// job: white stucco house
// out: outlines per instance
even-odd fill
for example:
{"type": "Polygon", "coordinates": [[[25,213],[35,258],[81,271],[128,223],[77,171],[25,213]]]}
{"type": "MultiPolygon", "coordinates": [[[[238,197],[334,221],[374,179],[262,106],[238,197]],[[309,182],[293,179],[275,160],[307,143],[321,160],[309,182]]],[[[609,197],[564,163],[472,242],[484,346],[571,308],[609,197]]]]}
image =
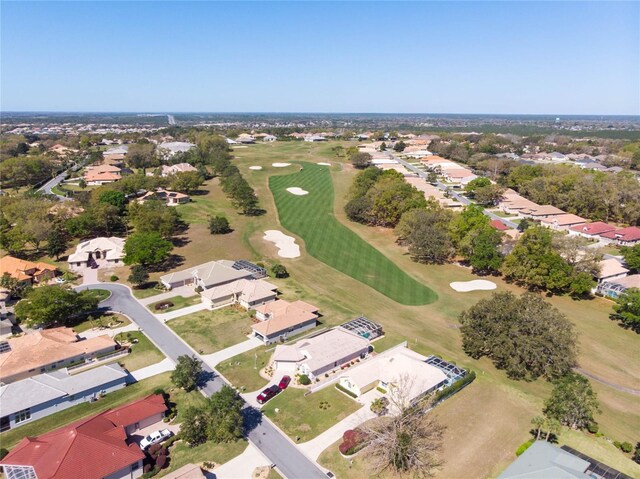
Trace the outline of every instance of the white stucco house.
{"type": "Polygon", "coordinates": [[[99,237],[79,243],[74,253],[69,256],[67,261],[71,270],[76,270],[83,267],[90,266],[95,263],[100,268],[107,268],[123,265],[125,239],[114,237],[99,237]]]}

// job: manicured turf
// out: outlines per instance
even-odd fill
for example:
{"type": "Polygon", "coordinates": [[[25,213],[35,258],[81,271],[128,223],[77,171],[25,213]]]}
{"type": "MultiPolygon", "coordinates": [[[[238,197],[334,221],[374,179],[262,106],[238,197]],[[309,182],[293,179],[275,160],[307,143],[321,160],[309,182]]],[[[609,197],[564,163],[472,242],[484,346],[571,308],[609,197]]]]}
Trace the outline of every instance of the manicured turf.
{"type": "Polygon", "coordinates": [[[126,356],[118,358],[118,363],[131,372],[162,361],[165,357],[143,333],[138,331],[131,331],[116,335],[115,339],[118,341],[127,341],[130,337],[131,340],[138,339],[137,343],[131,345],[131,353],[126,356]]]}
{"type": "Polygon", "coordinates": [[[431,303],[437,299],[437,295],[431,290],[408,275],[382,254],[352,231],[337,221],[333,214],[334,191],[331,176],[327,167],[302,162],[303,169],[297,173],[281,176],[273,176],[269,178],[269,186],[274,196],[281,224],[286,228],[304,239],[307,253],[334,268],[373,288],[393,300],[406,305],[423,305],[431,303]],[[299,187],[310,193],[304,196],[297,196],[286,191],[290,187],[299,187]]]}
{"type": "Polygon", "coordinates": [[[159,314],[171,312],[176,310],[195,305],[201,303],[201,299],[199,295],[189,297],[185,297],[177,295],[173,297],[160,301],[155,302],[149,305],[148,304],[148,309],[155,314],[159,314]],[[174,306],[164,309],[160,310],[156,309],[156,304],[172,302],[174,306]]]}

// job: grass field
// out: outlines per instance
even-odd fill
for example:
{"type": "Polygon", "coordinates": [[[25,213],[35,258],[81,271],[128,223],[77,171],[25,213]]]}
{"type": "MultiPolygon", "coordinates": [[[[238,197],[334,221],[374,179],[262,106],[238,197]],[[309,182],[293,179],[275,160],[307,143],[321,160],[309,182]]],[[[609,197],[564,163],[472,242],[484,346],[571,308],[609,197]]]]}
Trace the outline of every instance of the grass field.
{"type": "Polygon", "coordinates": [[[121,333],[114,338],[118,341],[125,341],[129,339],[138,339],[137,343],[131,345],[131,353],[121,358],[118,358],[118,362],[129,371],[133,371],[162,361],[165,357],[142,332],[132,331],[131,332],[121,333]]]}
{"type": "Polygon", "coordinates": [[[236,387],[243,391],[249,392],[261,389],[266,385],[268,381],[261,377],[258,372],[261,369],[266,366],[272,353],[272,349],[268,352],[264,346],[256,349],[243,353],[220,363],[215,367],[222,375],[236,387]]]}
{"type": "Polygon", "coordinates": [[[227,307],[211,311],[201,311],[170,320],[166,323],[193,348],[201,354],[209,354],[246,340],[246,336],[250,331],[251,320],[248,313],[241,308],[227,307]]]}
{"type": "Polygon", "coordinates": [[[273,421],[295,441],[299,438],[299,442],[304,442],[312,439],[363,406],[332,387],[328,387],[305,397],[306,390],[301,389],[289,388],[271,400],[262,408],[262,412],[273,421]],[[280,409],[277,414],[274,409],[280,409]]]}
{"type": "Polygon", "coordinates": [[[187,464],[194,463],[211,462],[217,465],[228,461],[242,453],[247,448],[248,442],[243,439],[229,443],[214,443],[210,441],[195,447],[190,447],[183,441],[176,443],[170,450],[170,466],[155,477],[159,478],[187,464]]]}
{"type": "Polygon", "coordinates": [[[150,311],[156,314],[170,312],[201,303],[201,299],[199,295],[188,297],[176,296],[160,301],[151,304],[147,306],[150,311]],[[173,306],[162,310],[156,310],[155,306],[160,303],[165,303],[169,302],[173,303],[173,306]]]}
{"type": "Polygon", "coordinates": [[[438,298],[434,292],[410,276],[377,250],[336,220],[332,212],[334,193],[331,176],[328,167],[303,162],[303,169],[295,174],[269,177],[269,185],[275,199],[281,224],[290,231],[303,238],[308,253],[328,265],[368,285],[397,302],[407,305],[422,305],[431,303],[438,298]],[[300,187],[310,193],[304,196],[297,196],[286,191],[287,187],[300,187]]]}
{"type": "Polygon", "coordinates": [[[78,318],[76,322],[69,324],[77,333],[80,333],[96,327],[102,327],[107,328],[103,331],[107,334],[109,330],[122,327],[130,324],[130,320],[125,316],[118,313],[109,312],[105,313],[100,312],[78,318]],[[107,327],[111,323],[113,327],[107,327]]]}

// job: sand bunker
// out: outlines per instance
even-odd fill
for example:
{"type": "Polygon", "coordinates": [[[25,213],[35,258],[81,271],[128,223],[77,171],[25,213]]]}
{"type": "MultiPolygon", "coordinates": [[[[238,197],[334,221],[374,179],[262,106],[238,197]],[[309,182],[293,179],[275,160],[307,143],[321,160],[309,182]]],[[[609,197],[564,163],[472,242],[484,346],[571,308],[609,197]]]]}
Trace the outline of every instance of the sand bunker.
{"type": "Polygon", "coordinates": [[[292,165],[289,163],[273,163],[272,166],[277,168],[286,167],[292,165]]]}
{"type": "Polygon", "coordinates": [[[252,170],[261,170],[264,168],[261,166],[250,166],[249,169],[252,170]]]}
{"type": "Polygon", "coordinates": [[[323,162],[319,162],[316,164],[323,166],[331,166],[331,163],[323,162]]]}
{"type": "Polygon", "coordinates": [[[288,236],[277,230],[266,230],[263,239],[274,243],[279,250],[278,255],[284,258],[296,258],[300,256],[300,251],[299,247],[295,242],[295,238],[288,236]]]}
{"type": "Polygon", "coordinates": [[[491,281],[485,280],[471,280],[473,281],[459,282],[454,282],[450,283],[450,287],[456,291],[461,292],[467,292],[479,290],[493,290],[497,288],[496,284],[491,281]]]}
{"type": "Polygon", "coordinates": [[[298,187],[290,187],[292,188],[287,188],[287,191],[295,195],[300,196],[307,195],[309,192],[298,187]]]}

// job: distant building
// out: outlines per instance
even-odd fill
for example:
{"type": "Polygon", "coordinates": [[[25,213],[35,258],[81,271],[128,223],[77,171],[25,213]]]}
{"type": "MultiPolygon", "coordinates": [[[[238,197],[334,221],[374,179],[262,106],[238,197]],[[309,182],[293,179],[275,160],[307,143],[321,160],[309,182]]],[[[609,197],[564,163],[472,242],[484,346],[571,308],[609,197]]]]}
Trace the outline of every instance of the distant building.
{"type": "Polygon", "coordinates": [[[136,201],[140,203],[144,203],[149,200],[156,200],[164,202],[168,206],[176,206],[182,204],[188,203],[190,200],[190,196],[183,193],[166,190],[162,188],[159,188],[155,191],[150,191],[146,193],[136,201]]]}
{"type": "Polygon", "coordinates": [[[616,226],[602,222],[598,221],[596,222],[591,222],[580,225],[577,225],[569,227],[569,234],[577,235],[582,236],[587,238],[598,239],[601,234],[609,232],[616,230],[616,226]]]}
{"type": "Polygon", "coordinates": [[[243,133],[239,135],[236,139],[236,143],[247,144],[251,144],[255,143],[255,139],[252,135],[243,133]]]}
{"type": "Polygon", "coordinates": [[[262,141],[265,142],[275,142],[277,139],[277,137],[273,135],[269,135],[269,134],[264,136],[262,141]]]}
{"type": "Polygon", "coordinates": [[[58,269],[54,266],[41,262],[32,262],[24,260],[8,255],[0,258],[0,277],[7,274],[12,278],[23,284],[38,284],[45,283],[56,276],[58,269]]]}
{"type": "Polygon", "coordinates": [[[547,217],[542,219],[541,222],[543,225],[555,230],[566,230],[573,226],[584,224],[587,223],[585,219],[576,215],[572,214],[565,213],[547,217]]]}
{"type": "Polygon", "coordinates": [[[636,244],[640,243],[640,227],[632,226],[625,228],[617,229],[613,231],[610,231],[600,234],[600,237],[611,242],[618,244],[622,246],[632,246],[636,244]]]}
{"type": "Polygon", "coordinates": [[[83,177],[87,185],[101,185],[111,183],[121,179],[123,172],[122,168],[112,165],[106,164],[97,166],[87,167],[83,177]]]}
{"type": "Polygon", "coordinates": [[[185,172],[197,172],[198,170],[189,163],[180,163],[172,165],[161,165],[161,176],[166,177],[175,174],[185,172]]]}
{"type": "Polygon", "coordinates": [[[172,157],[179,153],[185,153],[196,147],[196,145],[192,143],[186,142],[162,142],[158,147],[158,151],[163,158],[167,159],[172,157]]]}
{"type": "Polygon", "coordinates": [[[308,135],[304,136],[304,141],[309,142],[320,142],[327,141],[325,137],[324,136],[316,135],[310,134],[312,135],[308,135]]]}

